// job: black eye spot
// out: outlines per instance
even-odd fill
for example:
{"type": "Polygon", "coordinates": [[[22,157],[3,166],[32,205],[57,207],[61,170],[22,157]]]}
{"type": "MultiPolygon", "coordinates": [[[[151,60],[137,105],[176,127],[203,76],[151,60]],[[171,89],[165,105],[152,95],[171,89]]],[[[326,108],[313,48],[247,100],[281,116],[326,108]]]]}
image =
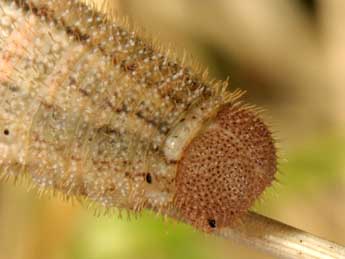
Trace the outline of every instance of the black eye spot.
{"type": "Polygon", "coordinates": [[[7,129],[6,128],[3,132],[5,136],[6,134],[6,136],[10,134],[10,131],[7,129]]]}
{"type": "Polygon", "coordinates": [[[147,173],[145,179],[146,177],[146,182],[150,184],[152,183],[152,177],[150,173],[147,173]]]}
{"type": "Polygon", "coordinates": [[[216,221],[213,219],[208,219],[208,223],[211,228],[216,228],[216,221]]]}

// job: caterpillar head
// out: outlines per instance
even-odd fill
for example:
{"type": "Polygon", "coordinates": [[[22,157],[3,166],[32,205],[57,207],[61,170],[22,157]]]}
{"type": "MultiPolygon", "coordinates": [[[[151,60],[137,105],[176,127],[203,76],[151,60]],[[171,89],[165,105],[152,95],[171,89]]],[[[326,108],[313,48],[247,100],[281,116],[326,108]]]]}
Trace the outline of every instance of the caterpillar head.
{"type": "Polygon", "coordinates": [[[175,205],[183,219],[201,230],[208,232],[215,228],[226,226],[233,226],[248,210],[259,196],[273,181],[276,170],[276,151],[270,131],[254,111],[243,107],[228,105],[221,109],[209,125],[200,132],[185,148],[177,167],[175,205]]]}

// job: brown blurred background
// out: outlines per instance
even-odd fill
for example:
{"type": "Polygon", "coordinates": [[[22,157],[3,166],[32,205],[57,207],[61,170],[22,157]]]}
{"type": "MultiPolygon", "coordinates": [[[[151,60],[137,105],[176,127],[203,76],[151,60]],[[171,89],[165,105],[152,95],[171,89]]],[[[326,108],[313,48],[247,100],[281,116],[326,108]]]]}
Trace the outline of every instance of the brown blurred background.
{"type": "MultiPolygon", "coordinates": [[[[255,207],[256,211],[344,245],[345,241],[345,47],[345,2],[340,0],[289,0],[243,1],[237,0],[119,0],[111,2],[113,11],[122,16],[127,16],[139,26],[161,40],[162,44],[172,43],[179,52],[185,50],[206,67],[215,78],[225,79],[230,75],[231,89],[240,88],[247,91],[246,100],[267,109],[266,115],[271,123],[278,139],[281,156],[279,182],[265,194],[255,207]]],[[[114,216],[95,217],[92,212],[77,204],[66,203],[57,198],[39,197],[22,186],[6,183],[0,185],[0,259],[55,259],[118,258],[122,259],[151,258],[186,258],[190,259],[225,258],[239,259],[244,258],[270,258],[251,249],[199,233],[187,226],[164,221],[159,217],[146,212],[143,217],[129,221],[114,216]]]]}

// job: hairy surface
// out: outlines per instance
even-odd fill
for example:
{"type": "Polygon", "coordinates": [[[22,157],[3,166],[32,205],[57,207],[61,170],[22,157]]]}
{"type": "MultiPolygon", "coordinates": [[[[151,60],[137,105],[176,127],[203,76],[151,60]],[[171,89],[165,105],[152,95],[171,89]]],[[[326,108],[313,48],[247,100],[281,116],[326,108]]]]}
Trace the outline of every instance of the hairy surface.
{"type": "MultiPolygon", "coordinates": [[[[117,22],[84,4],[70,0],[0,0],[0,134],[0,169],[4,176],[19,176],[28,175],[39,188],[57,190],[69,196],[85,197],[107,208],[117,207],[139,212],[144,206],[160,211],[172,206],[182,210],[181,215],[196,226],[201,225],[194,220],[200,214],[205,217],[212,216],[223,225],[228,224],[242,214],[269,183],[275,170],[275,150],[266,127],[260,122],[247,125],[239,114],[231,110],[237,95],[226,90],[224,83],[207,80],[204,75],[158,48],[152,41],[145,40],[123,23],[117,22]],[[188,171],[195,161],[188,165],[189,157],[210,149],[232,150],[221,170],[208,183],[205,179],[209,176],[214,163],[200,156],[198,168],[202,171],[188,171]],[[207,205],[197,205],[189,186],[202,186],[206,184],[210,185],[195,196],[204,198],[200,202],[207,205]],[[212,124],[215,113],[217,129],[209,134],[198,136],[208,122],[212,124]],[[228,192],[221,196],[206,195],[204,191],[213,189],[215,183],[228,192]],[[238,192],[241,188],[243,198],[236,201],[239,207],[235,211],[232,199],[241,197],[236,193],[232,195],[228,190],[238,192]],[[228,212],[234,212],[234,216],[221,219],[228,212]],[[183,206],[176,206],[175,200],[183,200],[183,206]],[[237,178],[228,181],[228,174],[237,178]],[[255,127],[253,131],[247,132],[249,126],[255,127]],[[246,139],[241,139],[248,134],[253,136],[246,139]],[[237,170],[237,166],[243,166],[243,170],[237,170]],[[235,123],[237,119],[242,120],[240,124],[235,123]],[[201,151],[194,151],[200,145],[201,151]],[[225,105],[230,108],[221,109],[225,105]],[[250,150],[251,145],[257,146],[250,150]],[[199,139],[204,139],[201,145],[199,139]]],[[[242,108],[244,116],[253,121],[258,116],[242,108]]]]}

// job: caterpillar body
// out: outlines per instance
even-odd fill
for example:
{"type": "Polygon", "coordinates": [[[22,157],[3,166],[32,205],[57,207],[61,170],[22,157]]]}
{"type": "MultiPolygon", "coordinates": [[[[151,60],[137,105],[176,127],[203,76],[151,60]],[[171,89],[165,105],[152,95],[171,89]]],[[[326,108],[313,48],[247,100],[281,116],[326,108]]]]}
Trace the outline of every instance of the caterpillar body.
{"type": "Polygon", "coordinates": [[[123,208],[136,212],[146,208],[162,212],[172,209],[185,221],[203,231],[210,231],[214,228],[234,225],[248,210],[264,189],[272,183],[276,170],[276,149],[270,132],[255,110],[238,102],[239,92],[230,93],[226,83],[208,80],[206,75],[156,47],[154,43],[134,32],[125,24],[116,21],[85,4],[71,0],[0,0],[0,167],[2,175],[18,177],[28,175],[38,188],[57,190],[69,196],[84,197],[107,208],[123,208]]]}

